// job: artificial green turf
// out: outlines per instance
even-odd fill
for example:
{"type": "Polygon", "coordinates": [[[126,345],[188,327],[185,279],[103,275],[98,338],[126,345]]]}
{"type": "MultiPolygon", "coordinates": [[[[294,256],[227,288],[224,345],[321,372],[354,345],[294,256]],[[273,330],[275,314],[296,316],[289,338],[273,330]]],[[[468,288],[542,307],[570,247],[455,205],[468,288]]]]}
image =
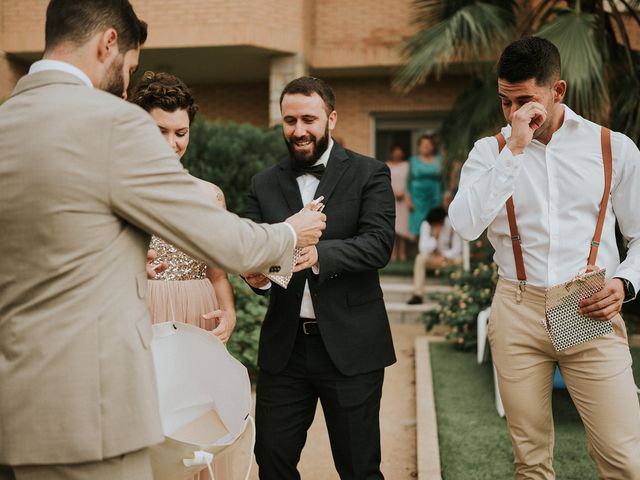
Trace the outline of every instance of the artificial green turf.
{"type": "MultiPolygon", "coordinates": [[[[431,343],[430,347],[435,394],[443,480],[500,480],[513,478],[513,457],[505,419],[498,417],[495,406],[492,368],[490,364],[477,365],[475,354],[458,352],[448,343],[431,343]]],[[[595,467],[587,453],[584,429],[574,405],[566,391],[553,391],[553,406],[556,437],[554,456],[554,466],[557,478],[564,480],[589,480],[597,478],[595,467]]],[[[640,385],[640,348],[632,349],[636,382],[640,385]]]]}

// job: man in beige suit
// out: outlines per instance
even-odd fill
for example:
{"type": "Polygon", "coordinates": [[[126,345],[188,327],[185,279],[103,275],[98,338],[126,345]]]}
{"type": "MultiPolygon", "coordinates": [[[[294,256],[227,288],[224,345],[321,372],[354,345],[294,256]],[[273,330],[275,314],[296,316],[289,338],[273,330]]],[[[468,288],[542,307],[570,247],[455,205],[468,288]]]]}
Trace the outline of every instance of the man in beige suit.
{"type": "Polygon", "coordinates": [[[4,259],[0,272],[0,479],[151,479],[147,447],[162,440],[149,342],[152,330],[144,300],[146,284],[145,261],[150,233],[155,233],[201,260],[231,272],[267,271],[289,272],[294,246],[315,245],[324,226],[324,215],[306,210],[287,219],[288,224],[258,225],[210,205],[183,169],[146,112],[101,89],[123,96],[146,35],[146,24],[138,19],[127,0],[52,0],[47,11],[45,60],[35,63],[0,110],[0,250],[4,259]]]}

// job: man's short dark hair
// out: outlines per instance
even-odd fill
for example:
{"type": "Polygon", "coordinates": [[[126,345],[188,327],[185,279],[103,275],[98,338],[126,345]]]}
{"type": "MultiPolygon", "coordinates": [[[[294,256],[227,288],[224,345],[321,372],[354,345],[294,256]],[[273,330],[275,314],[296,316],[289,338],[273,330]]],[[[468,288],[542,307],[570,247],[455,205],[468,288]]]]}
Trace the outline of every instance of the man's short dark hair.
{"type": "Polygon", "coordinates": [[[144,44],[147,36],[147,24],[138,18],[128,0],[51,0],[47,8],[45,32],[45,50],[49,50],[64,42],[71,42],[79,46],[85,44],[94,34],[114,27],[118,34],[118,46],[121,53],[125,53],[144,44]]]}
{"type": "Polygon", "coordinates": [[[438,206],[431,209],[428,213],[425,220],[431,225],[444,223],[447,214],[446,210],[442,206],[438,206]]]}
{"type": "Polygon", "coordinates": [[[302,94],[306,96],[310,96],[314,93],[318,94],[322,99],[324,101],[327,113],[328,114],[335,110],[335,95],[332,89],[323,80],[313,77],[300,77],[289,82],[282,91],[280,98],[280,105],[282,105],[283,98],[287,94],[302,94]]]}
{"type": "Polygon", "coordinates": [[[561,62],[559,51],[553,43],[545,39],[537,37],[526,37],[513,42],[505,48],[498,62],[498,78],[511,83],[519,83],[533,78],[538,85],[548,85],[560,78],[561,62]]]}

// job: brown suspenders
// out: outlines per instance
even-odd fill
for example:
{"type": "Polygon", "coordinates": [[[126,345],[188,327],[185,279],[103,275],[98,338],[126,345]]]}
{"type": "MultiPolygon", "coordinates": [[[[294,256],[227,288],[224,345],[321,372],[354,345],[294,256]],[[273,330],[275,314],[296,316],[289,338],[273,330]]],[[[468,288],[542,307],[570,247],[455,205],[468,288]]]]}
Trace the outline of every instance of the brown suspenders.
{"type": "Polygon", "coordinates": [[[601,138],[602,152],[604,164],[605,179],[605,183],[598,220],[595,232],[591,243],[587,267],[588,272],[596,268],[596,260],[602,232],[608,202],[612,176],[612,158],[611,145],[610,130],[603,127],[601,129],[601,138]]]}
{"type": "MultiPolygon", "coordinates": [[[[592,271],[595,267],[598,250],[608,203],[611,183],[612,171],[612,160],[610,130],[603,127],[601,129],[601,144],[604,166],[605,181],[603,194],[600,205],[600,209],[597,223],[594,235],[591,243],[587,265],[587,271],[592,271]]],[[[516,268],[517,278],[520,284],[520,293],[527,281],[524,265],[521,244],[521,239],[517,225],[513,197],[509,197],[506,203],[507,214],[513,250],[516,268]]],[[[502,133],[498,133],[495,137],[498,143],[499,153],[505,147],[506,141],[502,133]]]]}

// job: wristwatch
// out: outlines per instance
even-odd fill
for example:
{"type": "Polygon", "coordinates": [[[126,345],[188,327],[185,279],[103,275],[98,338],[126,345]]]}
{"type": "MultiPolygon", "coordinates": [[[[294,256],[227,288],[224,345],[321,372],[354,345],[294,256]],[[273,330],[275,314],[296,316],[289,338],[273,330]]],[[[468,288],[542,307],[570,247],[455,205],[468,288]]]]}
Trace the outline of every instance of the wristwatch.
{"type": "Polygon", "coordinates": [[[620,279],[623,283],[625,296],[623,302],[627,302],[633,300],[635,297],[635,290],[633,284],[628,280],[624,278],[618,277],[614,277],[620,279]]]}

